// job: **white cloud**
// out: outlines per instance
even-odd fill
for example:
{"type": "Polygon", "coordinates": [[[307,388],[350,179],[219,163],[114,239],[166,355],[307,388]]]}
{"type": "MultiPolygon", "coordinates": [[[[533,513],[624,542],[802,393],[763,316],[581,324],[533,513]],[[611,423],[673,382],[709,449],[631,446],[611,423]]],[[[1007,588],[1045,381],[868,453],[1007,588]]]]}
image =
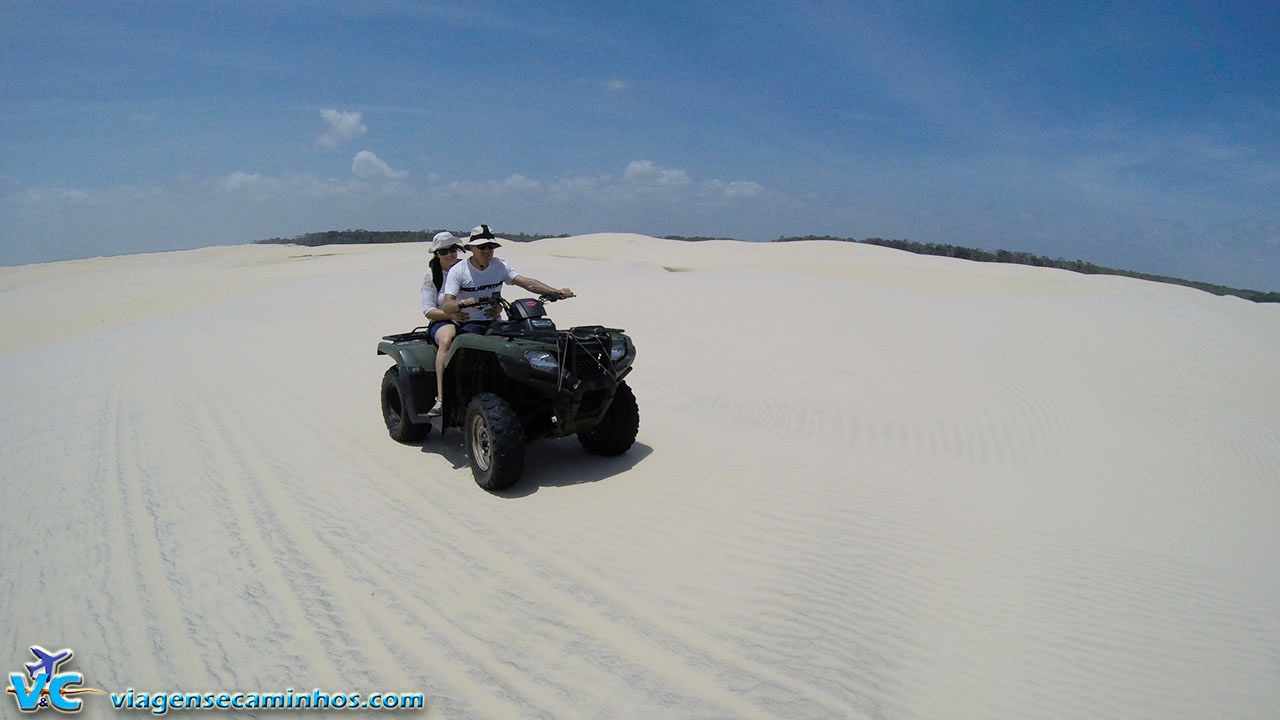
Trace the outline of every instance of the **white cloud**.
{"type": "Polygon", "coordinates": [[[255,199],[276,198],[327,198],[361,192],[370,189],[370,183],[357,180],[340,180],[332,178],[321,178],[309,173],[287,173],[282,178],[241,171],[236,171],[204,184],[228,193],[251,196],[255,199]]]}
{"type": "Polygon", "coordinates": [[[531,180],[519,174],[513,174],[503,181],[503,188],[507,190],[517,191],[521,191],[537,189],[541,184],[537,181],[531,180]]]}
{"type": "Polygon", "coordinates": [[[352,172],[358,177],[365,179],[378,179],[399,180],[408,176],[409,172],[395,170],[369,150],[362,150],[355,155],[352,165],[352,172]]]}
{"type": "Polygon", "coordinates": [[[283,181],[289,191],[306,198],[320,198],[333,197],[363,191],[369,187],[368,183],[351,180],[344,181],[332,178],[321,178],[308,173],[303,174],[292,174],[286,175],[283,181]]]}
{"type": "Polygon", "coordinates": [[[542,186],[540,182],[525,177],[519,174],[513,174],[502,180],[473,181],[467,180],[455,181],[440,189],[441,193],[448,195],[491,198],[511,193],[532,191],[538,189],[542,186]]]}
{"type": "Polygon", "coordinates": [[[89,193],[79,189],[56,187],[44,187],[25,190],[19,197],[22,203],[28,205],[85,205],[94,202],[89,193]]]}
{"type": "Polygon", "coordinates": [[[621,92],[626,90],[630,86],[627,82],[617,78],[612,78],[601,83],[605,89],[615,92],[621,92]]]}
{"type": "Polygon", "coordinates": [[[581,176],[569,178],[561,178],[551,183],[548,188],[551,198],[556,201],[566,201],[595,193],[610,182],[610,178],[606,175],[593,177],[581,176]]]}
{"type": "MultiPolygon", "coordinates": [[[[32,187],[10,195],[0,194],[0,203],[11,203],[13,207],[39,213],[52,213],[98,211],[134,206],[168,194],[166,189],[160,186],[124,184],[104,187],[77,188],[58,186],[32,187]]],[[[4,177],[0,175],[0,190],[7,185],[4,177]]]]}
{"type": "Polygon", "coordinates": [[[576,199],[629,203],[662,197],[671,202],[696,198],[703,201],[721,202],[725,200],[757,197],[765,193],[765,188],[756,182],[741,180],[727,182],[716,179],[699,182],[694,191],[693,182],[686,171],[679,169],[663,168],[648,160],[635,160],[627,165],[620,178],[607,175],[560,178],[549,184],[546,189],[551,200],[561,202],[576,199]]]}
{"type": "Polygon", "coordinates": [[[701,183],[704,194],[731,199],[738,198],[755,197],[760,195],[764,190],[763,186],[757,183],[749,181],[734,181],[726,183],[716,179],[701,183]]]}
{"type": "Polygon", "coordinates": [[[234,171],[228,175],[218,179],[215,183],[218,188],[227,192],[249,192],[258,194],[278,190],[281,186],[280,180],[256,173],[249,173],[242,171],[234,171]]]}
{"type": "Polygon", "coordinates": [[[764,187],[752,181],[734,181],[727,184],[724,191],[725,197],[754,197],[760,195],[763,191],[764,187]]]}
{"type": "Polygon", "coordinates": [[[686,172],[680,169],[668,169],[660,168],[651,161],[647,160],[637,160],[630,163],[624,171],[624,180],[640,185],[663,186],[680,186],[689,184],[690,180],[686,172]]]}
{"type": "Polygon", "coordinates": [[[332,109],[322,109],[320,113],[322,117],[329,125],[328,129],[315,140],[317,144],[331,149],[335,148],[342,142],[350,140],[363,135],[367,132],[367,126],[361,123],[362,112],[344,112],[332,109]]]}

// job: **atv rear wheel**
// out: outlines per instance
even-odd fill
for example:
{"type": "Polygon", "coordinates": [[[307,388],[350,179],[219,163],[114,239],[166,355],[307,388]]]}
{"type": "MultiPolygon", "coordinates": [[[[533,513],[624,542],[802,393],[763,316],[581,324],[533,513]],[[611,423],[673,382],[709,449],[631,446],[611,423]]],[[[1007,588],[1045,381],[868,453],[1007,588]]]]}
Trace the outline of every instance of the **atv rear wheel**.
{"type": "Polygon", "coordinates": [[[409,443],[421,440],[429,433],[432,425],[415,423],[408,417],[399,382],[399,366],[390,366],[383,377],[381,387],[381,402],[384,421],[392,438],[403,443],[409,443]]]}
{"type": "Polygon", "coordinates": [[[639,421],[638,404],[633,393],[625,382],[619,382],[613,400],[605,414],[593,428],[577,435],[580,442],[587,451],[597,455],[616,456],[626,452],[633,444],[638,433],[639,421]]]}
{"type": "Polygon", "coordinates": [[[482,488],[489,491],[501,490],[509,487],[519,479],[523,470],[525,443],[524,430],[518,417],[506,400],[492,393],[479,393],[472,399],[467,408],[464,427],[466,448],[475,481],[482,488]]]}

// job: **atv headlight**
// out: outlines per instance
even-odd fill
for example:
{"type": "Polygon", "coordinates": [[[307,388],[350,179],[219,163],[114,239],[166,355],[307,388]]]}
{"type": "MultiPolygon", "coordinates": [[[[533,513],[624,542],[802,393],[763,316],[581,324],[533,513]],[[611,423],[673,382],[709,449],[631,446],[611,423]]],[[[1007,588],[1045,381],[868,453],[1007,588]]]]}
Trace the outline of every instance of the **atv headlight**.
{"type": "Polygon", "coordinates": [[[527,363],[535,370],[552,373],[555,373],[558,369],[558,362],[556,357],[551,353],[544,351],[535,351],[532,350],[523,352],[524,357],[527,363]]]}
{"type": "Polygon", "coordinates": [[[612,335],[609,355],[612,362],[616,363],[624,358],[627,352],[627,341],[623,336],[617,335],[612,335]]]}

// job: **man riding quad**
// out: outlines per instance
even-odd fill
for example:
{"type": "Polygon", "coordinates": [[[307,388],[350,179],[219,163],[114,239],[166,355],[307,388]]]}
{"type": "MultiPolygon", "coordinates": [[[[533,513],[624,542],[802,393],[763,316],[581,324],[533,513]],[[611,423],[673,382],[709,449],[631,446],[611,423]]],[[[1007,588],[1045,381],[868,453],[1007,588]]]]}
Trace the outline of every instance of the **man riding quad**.
{"type": "MultiPolygon", "coordinates": [[[[546,313],[545,304],[573,297],[571,293],[557,291],[529,278],[525,289],[546,290],[539,298],[525,298],[509,303],[496,292],[465,297],[461,306],[481,314],[488,322],[456,337],[444,358],[440,400],[441,429],[456,428],[464,432],[465,446],[476,482],[488,491],[500,490],[517,482],[523,470],[525,445],[528,440],[576,435],[587,451],[602,455],[620,455],[632,447],[639,428],[637,400],[624,379],[631,372],[637,348],[623,330],[596,325],[559,329],[546,313]]],[[[429,412],[436,402],[436,349],[424,327],[407,333],[385,336],[377,351],[396,361],[383,376],[381,398],[384,420],[392,437],[405,443],[421,439],[431,431],[429,412]]],[[[453,274],[463,262],[452,267],[446,285],[464,293],[462,282],[453,285],[453,274]]]]}

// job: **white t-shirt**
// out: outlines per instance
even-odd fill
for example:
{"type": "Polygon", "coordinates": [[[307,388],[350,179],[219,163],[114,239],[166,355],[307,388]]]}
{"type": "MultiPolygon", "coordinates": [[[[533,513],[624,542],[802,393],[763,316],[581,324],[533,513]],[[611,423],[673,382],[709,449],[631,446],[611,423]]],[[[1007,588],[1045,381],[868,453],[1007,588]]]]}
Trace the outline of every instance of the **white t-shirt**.
{"type": "Polygon", "coordinates": [[[443,291],[436,288],[432,279],[432,274],[429,270],[425,275],[421,291],[421,297],[422,307],[424,315],[429,311],[433,309],[441,309],[443,302],[443,291]]]}
{"type": "MultiPolygon", "coordinates": [[[[475,268],[470,261],[459,262],[451,268],[446,279],[443,294],[452,295],[459,300],[471,297],[481,298],[501,294],[501,285],[512,283],[518,274],[504,259],[494,257],[483,271],[475,268]]],[[[483,309],[466,308],[467,321],[486,321],[492,319],[486,316],[483,309]]]]}

